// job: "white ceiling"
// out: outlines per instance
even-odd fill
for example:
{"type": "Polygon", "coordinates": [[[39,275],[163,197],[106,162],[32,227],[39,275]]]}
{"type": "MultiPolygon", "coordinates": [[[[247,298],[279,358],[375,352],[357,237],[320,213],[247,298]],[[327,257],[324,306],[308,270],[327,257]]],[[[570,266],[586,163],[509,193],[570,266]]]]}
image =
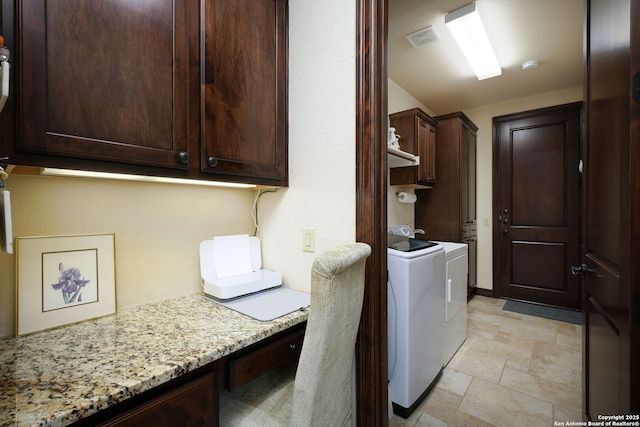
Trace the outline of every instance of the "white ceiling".
{"type": "Polygon", "coordinates": [[[501,76],[479,81],[467,63],[444,23],[445,14],[467,4],[472,0],[388,0],[389,27],[388,32],[389,64],[389,77],[438,115],[533,95],[583,85],[583,32],[584,10],[583,0],[476,0],[476,5],[503,70],[501,76]],[[429,43],[421,48],[413,48],[405,36],[429,25],[433,26],[440,39],[429,43]],[[538,68],[526,71],[521,69],[521,63],[533,59],[541,61],[538,68]]]}

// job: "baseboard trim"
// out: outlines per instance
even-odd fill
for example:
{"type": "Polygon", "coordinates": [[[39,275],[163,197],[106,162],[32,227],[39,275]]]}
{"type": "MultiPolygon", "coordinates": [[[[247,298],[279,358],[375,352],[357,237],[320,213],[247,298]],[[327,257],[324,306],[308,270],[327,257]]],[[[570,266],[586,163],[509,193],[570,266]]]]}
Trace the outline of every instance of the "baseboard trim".
{"type": "Polygon", "coordinates": [[[493,289],[487,289],[479,288],[475,288],[475,294],[477,295],[494,298],[497,298],[497,296],[494,291],[493,289]]]}

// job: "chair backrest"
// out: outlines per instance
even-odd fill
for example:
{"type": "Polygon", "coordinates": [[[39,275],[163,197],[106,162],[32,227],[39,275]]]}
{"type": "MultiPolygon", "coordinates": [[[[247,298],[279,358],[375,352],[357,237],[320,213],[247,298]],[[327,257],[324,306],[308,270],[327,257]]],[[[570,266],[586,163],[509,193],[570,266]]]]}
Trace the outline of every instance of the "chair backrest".
{"type": "Polygon", "coordinates": [[[313,264],[311,275],[311,301],[304,341],[296,374],[289,426],[342,426],[351,424],[352,365],[356,337],[361,315],[364,291],[365,262],[372,249],[365,243],[353,243],[328,250],[317,256],[313,264]]]}

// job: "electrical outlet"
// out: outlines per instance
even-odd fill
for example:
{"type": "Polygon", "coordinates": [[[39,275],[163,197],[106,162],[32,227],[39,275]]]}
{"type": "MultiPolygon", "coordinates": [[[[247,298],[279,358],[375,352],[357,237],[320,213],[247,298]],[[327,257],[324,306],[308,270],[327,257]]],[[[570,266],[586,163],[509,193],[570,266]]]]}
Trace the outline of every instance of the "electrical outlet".
{"type": "Polygon", "coordinates": [[[314,228],[303,228],[303,251],[306,252],[314,252],[315,250],[315,232],[314,228]]]}

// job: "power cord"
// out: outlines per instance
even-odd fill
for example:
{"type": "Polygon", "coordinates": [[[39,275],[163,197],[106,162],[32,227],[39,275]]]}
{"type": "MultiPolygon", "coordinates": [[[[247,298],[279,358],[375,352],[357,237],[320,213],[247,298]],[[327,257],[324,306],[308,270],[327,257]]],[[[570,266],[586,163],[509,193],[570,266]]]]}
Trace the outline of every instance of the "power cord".
{"type": "Polygon", "coordinates": [[[280,189],[276,189],[278,188],[270,190],[258,190],[257,194],[254,201],[252,209],[252,217],[254,224],[254,231],[253,236],[259,237],[259,234],[262,234],[258,224],[258,200],[263,194],[276,192],[280,189]]]}

